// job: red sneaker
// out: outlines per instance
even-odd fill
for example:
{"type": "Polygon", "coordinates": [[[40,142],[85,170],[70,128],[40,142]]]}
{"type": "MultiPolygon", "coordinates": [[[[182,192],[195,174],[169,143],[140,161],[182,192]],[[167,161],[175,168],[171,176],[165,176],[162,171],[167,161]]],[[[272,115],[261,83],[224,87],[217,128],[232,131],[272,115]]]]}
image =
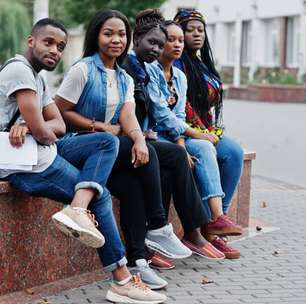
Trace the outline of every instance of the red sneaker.
{"type": "Polygon", "coordinates": [[[240,256],[240,251],[230,246],[223,240],[219,238],[214,239],[216,240],[211,241],[211,244],[220,251],[224,253],[225,257],[228,259],[238,259],[240,256]]]}
{"type": "Polygon", "coordinates": [[[212,244],[208,242],[203,245],[197,245],[189,241],[183,239],[182,242],[182,243],[190,249],[193,253],[198,255],[204,258],[212,260],[221,260],[225,258],[225,256],[222,252],[215,248],[212,244]]]}
{"type": "Polygon", "coordinates": [[[232,235],[241,235],[243,232],[242,227],[232,222],[232,220],[228,217],[224,215],[220,215],[216,220],[212,221],[209,222],[207,226],[207,233],[210,234],[221,236],[232,235]]]}
{"type": "Polygon", "coordinates": [[[150,258],[149,261],[149,265],[151,268],[163,270],[169,270],[175,268],[175,265],[173,261],[161,255],[156,252],[154,252],[150,258]]]}

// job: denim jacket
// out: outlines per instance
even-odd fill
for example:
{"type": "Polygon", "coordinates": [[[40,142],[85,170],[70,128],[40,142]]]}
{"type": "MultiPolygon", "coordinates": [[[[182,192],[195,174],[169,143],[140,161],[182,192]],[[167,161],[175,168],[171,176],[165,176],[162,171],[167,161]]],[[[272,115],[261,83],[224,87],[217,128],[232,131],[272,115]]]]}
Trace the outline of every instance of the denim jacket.
{"type": "Polygon", "coordinates": [[[167,83],[164,77],[162,65],[158,61],[146,65],[148,73],[150,77],[150,81],[147,86],[150,98],[151,98],[150,110],[155,123],[154,130],[158,132],[159,136],[167,138],[169,140],[174,141],[183,136],[184,133],[189,126],[185,122],[185,110],[187,86],[187,80],[183,72],[176,67],[172,67],[173,79],[173,84],[178,95],[178,99],[172,111],[168,106],[167,101],[170,95],[167,83]]]}
{"type": "MultiPolygon", "coordinates": [[[[95,54],[95,55],[84,58],[81,61],[86,63],[88,68],[88,79],[78,102],[74,110],[80,114],[88,118],[95,118],[95,119],[103,122],[105,120],[105,116],[107,103],[107,76],[105,68],[103,63],[98,53],[95,54]]],[[[122,107],[124,103],[129,83],[132,79],[124,70],[117,65],[116,68],[116,75],[118,86],[119,95],[119,99],[117,107],[114,115],[111,120],[111,124],[116,124],[118,121],[122,107]]]]}

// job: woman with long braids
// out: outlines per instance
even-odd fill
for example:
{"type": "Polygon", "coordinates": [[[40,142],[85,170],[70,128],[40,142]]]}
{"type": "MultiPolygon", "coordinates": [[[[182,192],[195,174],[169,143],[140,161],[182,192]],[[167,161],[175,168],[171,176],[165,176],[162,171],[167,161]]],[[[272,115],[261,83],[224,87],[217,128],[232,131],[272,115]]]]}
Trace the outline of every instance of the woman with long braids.
{"type": "MultiPolygon", "coordinates": [[[[152,111],[154,123],[154,130],[158,132],[159,137],[172,141],[175,139],[171,136],[170,132],[179,121],[185,121],[186,117],[185,111],[187,87],[187,81],[183,72],[173,65],[174,61],[181,57],[184,47],[184,34],[181,27],[173,21],[167,21],[166,23],[168,34],[168,38],[165,48],[157,62],[152,63],[148,69],[150,78],[150,82],[148,86],[148,90],[151,97],[153,108],[159,108],[154,105],[165,104],[163,111],[152,111]],[[165,116],[169,116],[167,120],[163,119],[165,116]]],[[[224,195],[221,184],[219,168],[216,155],[216,151],[213,142],[218,145],[217,141],[215,141],[216,135],[208,133],[204,133],[192,128],[191,125],[181,134],[185,137],[179,137],[175,142],[184,147],[188,153],[189,162],[191,167],[194,168],[194,173],[203,202],[203,204],[212,219],[218,218],[220,216],[224,217],[222,207],[222,199],[224,195]]],[[[232,223],[229,219],[226,219],[226,225],[214,227],[215,232],[218,236],[240,234],[241,232],[241,227],[232,223]]],[[[239,251],[227,245],[220,239],[210,237],[212,244],[224,253],[227,258],[238,258],[240,254],[239,251]]],[[[212,229],[213,223],[208,223],[208,229],[212,229]]],[[[205,226],[202,230],[206,236],[205,226]]],[[[191,244],[184,242],[187,246],[191,244]]]]}
{"type": "MultiPolygon", "coordinates": [[[[206,141],[211,142],[210,149],[216,153],[217,164],[219,171],[219,179],[214,184],[218,183],[219,193],[223,195],[222,201],[219,199],[213,203],[206,204],[211,212],[211,220],[207,228],[207,233],[212,237],[213,243],[217,248],[226,253],[228,249],[222,239],[216,239],[214,235],[220,236],[234,234],[241,234],[241,227],[237,227],[226,215],[230,206],[231,201],[241,175],[243,166],[243,150],[234,140],[223,134],[222,117],[222,92],[222,84],[219,73],[216,70],[208,38],[206,32],[206,25],[204,17],[200,12],[192,10],[180,10],[173,20],[183,28],[185,45],[181,59],[176,61],[176,66],[183,70],[187,78],[187,85],[186,122],[193,128],[200,133],[207,132],[213,136],[213,141],[209,136],[206,141]]],[[[202,196],[207,199],[213,196],[208,192],[202,196]]],[[[232,257],[239,257],[238,252],[232,257]]]]}
{"type": "MultiPolygon", "coordinates": [[[[224,258],[224,254],[214,248],[201,234],[200,227],[208,222],[191,170],[189,166],[187,155],[185,149],[173,143],[149,139],[150,144],[156,151],[160,164],[162,180],[162,188],[164,196],[164,204],[167,212],[169,208],[169,199],[172,193],[174,205],[184,229],[183,243],[186,241],[193,246],[193,251],[202,257],[216,260],[224,258]]],[[[138,118],[145,131],[151,107],[151,100],[147,88],[150,81],[146,68],[148,63],[152,62],[157,59],[164,47],[168,35],[164,23],[164,19],[158,10],[154,9],[149,9],[139,13],[136,17],[136,25],[133,38],[134,48],[128,55],[123,64],[123,66],[133,78],[135,83],[135,88],[136,113],[138,118]]],[[[184,122],[178,121],[176,133],[180,130],[184,130],[187,126],[184,122]]],[[[147,239],[147,246],[154,250],[154,245],[147,239]]],[[[149,137],[152,137],[149,131],[149,137]]]]}

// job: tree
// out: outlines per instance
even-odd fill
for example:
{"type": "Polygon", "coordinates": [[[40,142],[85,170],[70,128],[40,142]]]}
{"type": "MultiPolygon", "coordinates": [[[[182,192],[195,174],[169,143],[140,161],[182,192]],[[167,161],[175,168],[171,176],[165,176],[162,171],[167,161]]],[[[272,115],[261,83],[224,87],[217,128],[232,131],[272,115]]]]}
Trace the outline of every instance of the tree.
{"type": "Polygon", "coordinates": [[[25,39],[29,33],[31,29],[31,20],[27,10],[21,3],[12,1],[0,0],[0,23],[2,28],[0,32],[0,62],[4,61],[8,58],[13,56],[17,53],[23,52],[25,45],[25,39]]]}
{"type": "Polygon", "coordinates": [[[81,24],[87,24],[91,17],[99,10],[105,8],[119,10],[127,16],[133,26],[135,20],[135,16],[138,11],[151,7],[159,7],[166,0],[55,0],[51,1],[50,12],[50,16],[62,19],[69,26],[81,24]]]}

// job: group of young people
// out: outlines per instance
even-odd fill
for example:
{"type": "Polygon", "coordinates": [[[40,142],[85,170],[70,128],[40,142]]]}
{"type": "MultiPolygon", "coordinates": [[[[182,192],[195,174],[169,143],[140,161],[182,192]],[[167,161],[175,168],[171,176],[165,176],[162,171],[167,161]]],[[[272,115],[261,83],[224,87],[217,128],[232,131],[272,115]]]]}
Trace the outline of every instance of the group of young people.
{"type": "Polygon", "coordinates": [[[51,19],[42,19],[35,24],[27,41],[28,47],[24,56],[18,55],[4,64],[0,72],[0,130],[8,129],[11,144],[17,147],[22,145],[28,133],[38,142],[38,162],[30,172],[0,168],[0,178],[5,178],[15,187],[32,195],[46,196],[68,205],[51,217],[60,230],[97,250],[105,271],[111,272],[114,279],[105,297],[110,301],[124,303],[163,303],[167,296],[153,290],[165,287],[167,282],[155,273],[147,261],[147,249],[160,254],[152,257],[152,265],[173,268],[172,259],[188,258],[192,253],[210,259],[239,258],[240,252],[227,244],[222,237],[242,234],[242,228],[226,216],[242,171],[243,151],[237,143],[222,133],[222,84],[214,63],[206,32],[205,19],[199,11],[180,10],[172,21],[165,21],[158,9],[149,9],[138,13],[133,34],[127,18],[120,11],[100,10],[91,20],[86,31],[83,57],[68,70],[54,98],[50,97],[47,87],[39,73],[43,69],[52,71],[59,61],[67,43],[67,32],[62,23],[51,19]],[[167,218],[171,197],[184,230],[182,241],[176,236],[167,218]],[[120,199],[120,220],[125,246],[123,246],[113,214],[111,194],[120,199]],[[129,50],[132,39],[133,49],[129,50]]]}

